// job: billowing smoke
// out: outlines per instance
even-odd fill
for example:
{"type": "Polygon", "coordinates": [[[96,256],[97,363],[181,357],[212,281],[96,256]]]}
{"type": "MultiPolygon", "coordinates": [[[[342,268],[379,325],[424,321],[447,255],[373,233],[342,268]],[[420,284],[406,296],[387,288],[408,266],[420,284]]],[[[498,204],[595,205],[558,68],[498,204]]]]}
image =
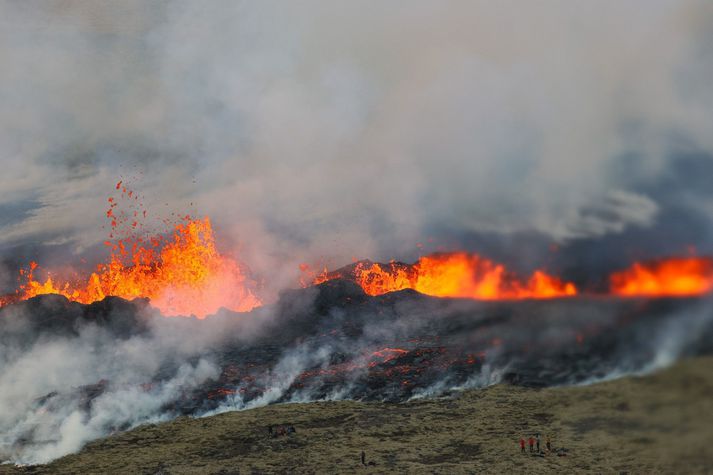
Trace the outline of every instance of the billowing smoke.
{"type": "Polygon", "coordinates": [[[0,55],[2,59],[0,141],[3,171],[0,183],[0,245],[6,260],[40,259],[42,264],[67,263],[93,250],[107,235],[101,228],[104,198],[118,176],[134,180],[157,221],[171,210],[211,215],[226,243],[277,288],[293,283],[298,263],[320,261],[338,267],[355,257],[411,259],[430,237],[432,248],[466,246],[506,255],[507,260],[542,264],[548,244],[559,241],[564,266],[598,260],[602,249],[614,250],[606,266],[617,266],[637,252],[647,256],[681,252],[691,245],[710,253],[712,196],[706,179],[713,165],[710,31],[713,7],[706,1],[599,2],[591,5],[555,0],[533,3],[480,1],[367,3],[331,2],[211,2],[205,5],[179,1],[100,3],[69,1],[56,5],[5,0],[1,5],[0,55]]]}
{"type": "MultiPolygon", "coordinates": [[[[104,255],[106,197],[119,179],[132,184],[148,211],[147,231],[159,231],[171,213],[211,216],[221,252],[238,255],[273,295],[296,284],[300,262],[340,267],[356,258],[414,260],[418,253],[436,250],[473,250],[517,270],[545,267],[578,284],[591,283],[633,260],[692,252],[713,254],[713,96],[710,83],[713,71],[713,4],[707,0],[499,1],[410,1],[198,2],[175,0],[113,2],[0,0],[0,296],[15,289],[17,268],[34,259],[47,268],[93,267],[104,255]]],[[[706,298],[639,301],[588,297],[548,302],[467,302],[427,299],[408,292],[372,298],[331,281],[321,288],[285,293],[279,302],[242,316],[224,312],[207,320],[165,319],[144,305],[111,300],[86,307],[47,296],[0,309],[0,459],[39,463],[73,451],[96,437],[179,414],[199,415],[275,402],[343,398],[406,400],[499,381],[538,386],[583,383],[654,369],[684,355],[710,351],[711,311],[706,298]]]]}
{"type": "Polygon", "coordinates": [[[222,368],[213,358],[212,348],[222,346],[228,337],[233,344],[250,339],[265,320],[254,316],[249,320],[242,320],[233,315],[228,319],[213,318],[210,325],[202,325],[195,319],[166,319],[143,301],[127,302],[114,298],[86,307],[57,296],[46,296],[21,305],[3,308],[0,320],[0,430],[0,459],[10,459],[16,462],[43,462],[77,450],[90,440],[143,423],[162,420],[177,414],[171,407],[183,394],[219,377],[222,368]]]}
{"type": "Polygon", "coordinates": [[[223,312],[201,321],[194,318],[164,318],[142,300],[131,303],[115,298],[85,306],[57,296],[43,296],[0,309],[0,459],[18,463],[45,462],[79,449],[88,441],[145,423],[158,422],[184,414],[199,416],[275,403],[346,399],[398,401],[443,395],[467,387],[483,387],[500,381],[535,387],[587,383],[655,370],[683,356],[712,352],[713,320],[710,298],[632,300],[585,298],[536,301],[485,302],[432,298],[408,291],[370,298],[349,281],[332,281],[321,286],[285,293],[276,304],[242,314],[223,312]]]}

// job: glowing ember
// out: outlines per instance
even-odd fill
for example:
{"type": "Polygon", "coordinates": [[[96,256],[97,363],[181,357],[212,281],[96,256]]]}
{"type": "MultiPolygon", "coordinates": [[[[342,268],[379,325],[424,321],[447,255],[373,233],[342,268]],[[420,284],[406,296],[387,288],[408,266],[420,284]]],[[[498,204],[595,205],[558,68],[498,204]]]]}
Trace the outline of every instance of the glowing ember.
{"type": "MultiPolygon", "coordinates": [[[[24,281],[18,293],[21,300],[44,294],[60,294],[76,302],[87,303],[101,300],[107,296],[117,296],[127,299],[146,298],[165,315],[195,315],[202,318],[222,307],[235,311],[248,311],[260,305],[260,301],[253,292],[254,284],[247,276],[245,269],[232,258],[221,255],[217,250],[210,220],[206,218],[202,220],[185,216],[174,228],[169,237],[157,236],[146,238],[131,236],[113,243],[109,241],[104,243],[112,249],[107,263],[100,264],[88,278],[62,282],[47,277],[44,282],[37,281],[34,274],[38,264],[31,262],[28,270],[20,271],[24,281]]],[[[113,198],[109,198],[110,207],[106,214],[111,223],[112,231],[111,237],[122,230],[117,227],[123,224],[131,231],[141,226],[138,222],[139,208],[129,213],[116,211],[117,201],[113,198]]],[[[129,191],[119,182],[116,189],[122,189],[122,196],[136,200],[133,192],[129,191]]]]}
{"type": "MultiPolygon", "coordinates": [[[[375,263],[358,263],[354,270],[355,281],[370,295],[377,295],[405,289],[412,289],[430,296],[482,299],[484,300],[503,299],[550,298],[577,295],[577,290],[573,283],[563,281],[540,270],[534,272],[530,278],[523,282],[506,270],[504,266],[474,254],[459,253],[436,254],[422,257],[413,265],[392,262],[386,265],[375,263]]],[[[313,280],[317,284],[339,275],[322,273],[313,280]]]]}
{"type": "Polygon", "coordinates": [[[635,263],[629,268],[611,275],[610,280],[611,293],[623,296],[687,296],[698,295],[713,291],[713,258],[699,257],[688,257],[684,258],[671,258],[645,263],[635,263]]]}
{"type": "Polygon", "coordinates": [[[368,363],[368,367],[374,367],[381,363],[387,362],[404,355],[408,354],[408,350],[397,348],[385,348],[381,350],[375,351],[371,354],[371,357],[376,359],[368,363]]]}

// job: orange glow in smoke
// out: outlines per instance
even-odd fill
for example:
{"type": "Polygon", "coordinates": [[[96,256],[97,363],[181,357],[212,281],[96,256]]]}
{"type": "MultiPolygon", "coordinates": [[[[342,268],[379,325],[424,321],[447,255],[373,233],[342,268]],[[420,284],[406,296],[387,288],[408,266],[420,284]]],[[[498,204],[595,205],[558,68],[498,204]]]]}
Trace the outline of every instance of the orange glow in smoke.
{"type": "MultiPolygon", "coordinates": [[[[384,265],[376,263],[358,263],[354,270],[355,281],[370,295],[378,295],[399,290],[412,289],[430,296],[480,299],[484,300],[505,299],[551,298],[577,295],[577,290],[573,283],[565,282],[540,270],[536,271],[525,281],[520,280],[501,265],[477,255],[463,252],[437,254],[421,257],[415,264],[410,265],[394,262],[384,265]]],[[[315,284],[340,276],[323,272],[314,279],[315,284]]]]}
{"type": "Polygon", "coordinates": [[[713,291],[713,258],[703,257],[685,257],[681,258],[670,258],[644,263],[636,263],[624,270],[610,275],[610,287],[613,294],[624,296],[689,296],[698,295],[713,291]]]}

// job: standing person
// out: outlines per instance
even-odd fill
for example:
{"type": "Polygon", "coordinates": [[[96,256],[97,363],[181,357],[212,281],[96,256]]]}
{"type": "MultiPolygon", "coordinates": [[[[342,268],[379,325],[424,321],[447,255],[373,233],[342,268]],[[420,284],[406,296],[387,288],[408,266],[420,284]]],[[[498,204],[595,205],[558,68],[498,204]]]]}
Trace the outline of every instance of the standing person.
{"type": "Polygon", "coordinates": [[[536,439],[537,453],[540,453],[540,435],[538,432],[536,435],[536,439]]]}
{"type": "Polygon", "coordinates": [[[546,438],[546,447],[548,452],[551,452],[551,440],[549,435],[547,435],[546,438]]]}
{"type": "Polygon", "coordinates": [[[520,443],[521,453],[525,453],[525,439],[522,437],[521,436],[519,443],[520,443]]]}
{"type": "Polygon", "coordinates": [[[361,454],[361,463],[365,466],[367,466],[365,459],[365,453],[362,449],[361,454]]]}
{"type": "Polygon", "coordinates": [[[534,452],[534,446],[535,440],[531,435],[528,440],[529,448],[530,453],[534,452]]]}

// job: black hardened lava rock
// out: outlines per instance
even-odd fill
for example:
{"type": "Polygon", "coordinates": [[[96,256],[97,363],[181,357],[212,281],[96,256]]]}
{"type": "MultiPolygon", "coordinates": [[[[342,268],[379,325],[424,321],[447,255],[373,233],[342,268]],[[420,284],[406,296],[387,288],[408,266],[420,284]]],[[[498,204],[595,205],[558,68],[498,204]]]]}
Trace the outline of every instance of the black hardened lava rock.
{"type": "MultiPolygon", "coordinates": [[[[86,306],[55,295],[42,296],[0,308],[0,343],[28,349],[41,338],[74,338],[89,327],[101,329],[103,335],[120,341],[139,336],[166,346],[165,335],[173,335],[170,345],[185,345],[192,350],[165,351],[158,372],[143,384],[149,390],[174,377],[184,363],[196,364],[203,357],[219,367],[219,375],[196,387],[180,391],[180,397],[167,403],[164,409],[189,415],[213,409],[230,399],[238,407],[272,392],[269,402],[331,398],[400,401],[422,394],[438,394],[458,387],[481,386],[501,381],[523,386],[540,387],[588,382],[616,374],[644,370],[663,357],[711,352],[713,329],[711,298],[624,299],[609,297],[577,297],[560,299],[483,302],[469,300],[432,298],[410,290],[372,297],[351,281],[335,279],[314,287],[284,292],[276,303],[242,314],[225,311],[201,321],[194,318],[164,318],[145,300],[127,301],[113,296],[86,306]],[[197,335],[209,335],[210,344],[198,343],[197,335]]],[[[89,386],[75,388],[83,408],[90,409],[92,401],[112,385],[110,373],[89,386]]]]}

